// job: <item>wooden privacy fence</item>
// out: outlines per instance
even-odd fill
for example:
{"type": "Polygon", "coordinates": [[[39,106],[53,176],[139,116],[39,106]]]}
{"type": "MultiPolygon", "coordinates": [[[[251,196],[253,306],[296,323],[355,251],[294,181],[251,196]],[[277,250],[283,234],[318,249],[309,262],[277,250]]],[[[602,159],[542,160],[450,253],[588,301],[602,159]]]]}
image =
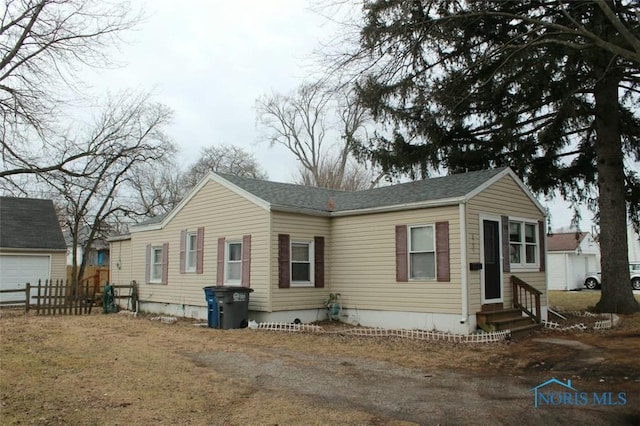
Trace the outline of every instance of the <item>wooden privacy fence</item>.
{"type": "MultiPolygon", "coordinates": [[[[37,286],[27,283],[23,289],[0,290],[0,296],[4,294],[16,294],[20,296],[11,300],[0,300],[0,307],[7,306],[14,308],[24,307],[25,313],[33,312],[37,315],[76,315],[91,314],[94,305],[103,306],[103,298],[97,292],[100,287],[87,280],[75,287],[68,281],[62,280],[39,280],[37,286]]],[[[137,306],[137,286],[134,280],[131,284],[112,286],[116,290],[115,299],[129,299],[128,304],[131,309],[135,311],[137,306]]]]}
{"type": "MultiPolygon", "coordinates": [[[[67,281],[61,280],[45,280],[44,285],[40,279],[37,286],[31,286],[27,285],[35,302],[32,307],[35,311],[36,315],[75,315],[90,314],[95,300],[96,292],[96,286],[90,286],[88,281],[75,287],[67,281]]],[[[26,300],[29,301],[29,293],[26,293],[26,300]]]]}
{"type": "Polygon", "coordinates": [[[30,285],[31,284],[27,283],[25,288],[21,289],[14,289],[0,290],[0,308],[3,307],[15,308],[24,307],[26,313],[29,311],[29,303],[30,285]],[[17,294],[18,298],[8,296],[10,300],[6,300],[4,295],[14,295],[17,294]]]}

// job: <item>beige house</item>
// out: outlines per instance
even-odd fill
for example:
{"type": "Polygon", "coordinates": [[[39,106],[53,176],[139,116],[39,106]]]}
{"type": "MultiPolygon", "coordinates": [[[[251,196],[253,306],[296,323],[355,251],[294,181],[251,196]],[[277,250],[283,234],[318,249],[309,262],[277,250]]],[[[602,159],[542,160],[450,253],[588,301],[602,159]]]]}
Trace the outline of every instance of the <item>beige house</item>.
{"type": "Polygon", "coordinates": [[[447,176],[356,192],[347,192],[250,179],[219,173],[208,174],[170,214],[132,227],[130,235],[110,239],[112,282],[122,284],[135,280],[139,285],[140,310],[204,319],[207,315],[203,287],[214,285],[251,286],[250,315],[258,321],[309,322],[327,318],[325,302],[330,293],[340,293],[342,320],[370,327],[434,329],[466,334],[475,330],[477,310],[511,308],[513,299],[510,277],[514,275],[542,294],[539,310],[546,319],[546,294],[544,210],[512,171],[506,168],[447,176]]]}

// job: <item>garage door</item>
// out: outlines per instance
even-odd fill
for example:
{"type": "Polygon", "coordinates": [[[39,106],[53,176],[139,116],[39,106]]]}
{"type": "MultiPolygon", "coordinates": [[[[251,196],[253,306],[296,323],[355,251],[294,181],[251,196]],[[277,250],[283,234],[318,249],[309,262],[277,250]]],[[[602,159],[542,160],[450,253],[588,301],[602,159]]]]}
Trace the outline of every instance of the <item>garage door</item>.
{"type": "MultiPolygon", "coordinates": [[[[24,289],[27,282],[36,285],[39,280],[45,280],[50,278],[50,256],[34,255],[0,255],[0,290],[17,289],[24,289]]],[[[5,301],[19,300],[24,301],[24,294],[17,293],[0,293],[0,300],[5,301]]],[[[32,303],[36,302],[32,297],[32,303]]]]}

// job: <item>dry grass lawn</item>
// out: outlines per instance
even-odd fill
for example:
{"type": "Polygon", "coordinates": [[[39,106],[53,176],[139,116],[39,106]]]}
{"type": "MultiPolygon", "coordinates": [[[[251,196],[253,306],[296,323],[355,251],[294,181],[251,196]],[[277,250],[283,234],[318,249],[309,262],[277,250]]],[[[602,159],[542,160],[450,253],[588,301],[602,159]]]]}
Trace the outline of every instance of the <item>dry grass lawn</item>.
{"type": "MultiPolygon", "coordinates": [[[[318,335],[276,333],[248,330],[216,330],[194,326],[194,322],[183,320],[171,325],[163,324],[143,316],[134,318],[127,314],[37,317],[2,311],[0,317],[0,404],[3,424],[86,424],[105,425],[128,424],[180,425],[231,424],[408,424],[401,418],[385,416],[358,405],[322,403],[310,396],[300,395],[288,389],[266,388],[233,371],[220,371],[201,361],[203,354],[245,354],[271,360],[285,355],[291,365],[301,364],[300,359],[326,356],[358,359],[364,362],[388,362],[398,366],[428,371],[453,370],[485,376],[489,364],[492,370],[508,376],[528,375],[533,382],[552,373],[544,368],[573,355],[565,350],[553,354],[530,338],[521,342],[489,345],[470,345],[318,335]]],[[[595,387],[603,376],[608,383],[640,388],[640,366],[636,358],[640,349],[640,313],[622,319],[620,328],[606,333],[583,333],[578,336],[561,335],[602,347],[604,352],[602,365],[586,365],[574,372],[595,387]]],[[[592,302],[592,292],[553,293],[550,301],[569,310],[584,308],[592,302]]]]}

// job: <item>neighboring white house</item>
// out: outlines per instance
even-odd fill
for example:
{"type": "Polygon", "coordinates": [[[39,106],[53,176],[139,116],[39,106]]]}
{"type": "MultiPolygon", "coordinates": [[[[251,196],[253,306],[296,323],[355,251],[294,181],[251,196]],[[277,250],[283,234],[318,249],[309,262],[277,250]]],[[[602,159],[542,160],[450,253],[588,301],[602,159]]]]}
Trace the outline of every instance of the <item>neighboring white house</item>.
{"type": "Polygon", "coordinates": [[[629,224],[628,227],[627,237],[628,241],[628,258],[630,262],[636,261],[634,262],[640,261],[640,236],[634,230],[632,224],[629,224]]]}
{"type": "Polygon", "coordinates": [[[584,278],[587,272],[599,270],[600,249],[597,243],[591,234],[587,232],[569,232],[565,233],[558,233],[547,236],[548,285],[549,290],[574,290],[583,288],[584,278]]]}

